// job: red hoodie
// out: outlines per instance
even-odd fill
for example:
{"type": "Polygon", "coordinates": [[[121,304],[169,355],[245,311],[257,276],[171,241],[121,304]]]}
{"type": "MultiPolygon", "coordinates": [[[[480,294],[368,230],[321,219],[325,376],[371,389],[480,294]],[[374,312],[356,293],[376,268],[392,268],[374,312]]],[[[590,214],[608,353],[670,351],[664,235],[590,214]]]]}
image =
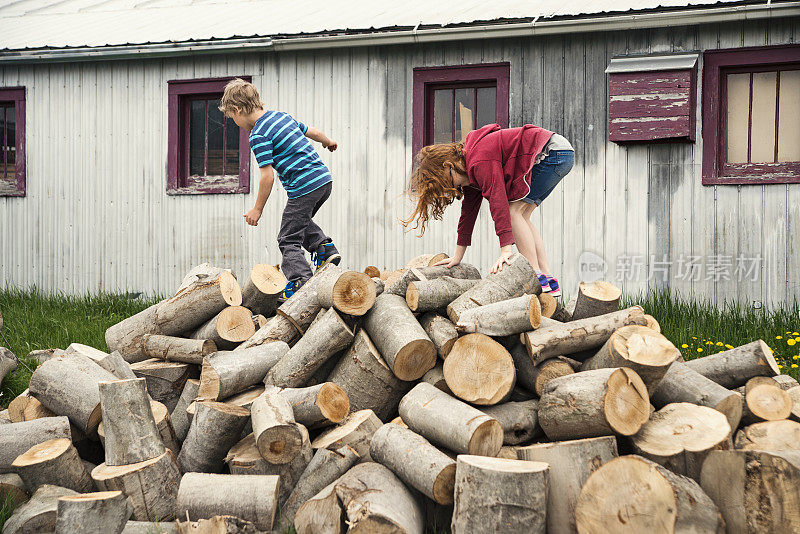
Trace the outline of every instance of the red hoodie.
{"type": "Polygon", "coordinates": [[[529,172],[537,156],[554,133],[539,127],[530,125],[514,128],[502,129],[496,124],[491,124],[469,133],[466,138],[464,152],[467,171],[471,184],[464,188],[464,195],[458,229],[457,245],[470,246],[474,226],[483,197],[488,199],[490,210],[501,247],[515,243],[510,222],[509,202],[524,198],[530,192],[530,177],[529,172]]]}

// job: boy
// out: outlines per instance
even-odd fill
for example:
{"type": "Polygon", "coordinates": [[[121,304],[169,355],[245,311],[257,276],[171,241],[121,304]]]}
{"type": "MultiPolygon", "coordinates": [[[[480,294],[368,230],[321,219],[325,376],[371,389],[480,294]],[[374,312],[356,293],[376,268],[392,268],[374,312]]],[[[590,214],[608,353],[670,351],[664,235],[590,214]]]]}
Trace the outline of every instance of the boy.
{"type": "Polygon", "coordinates": [[[257,90],[253,84],[237,78],[226,85],[219,109],[239,126],[250,132],[249,143],[260,168],[259,188],[255,206],[243,215],[248,225],[257,226],[272,189],[276,170],[289,199],[283,213],[278,238],[279,248],[282,254],[281,269],[289,282],[281,295],[282,300],[288,299],[313,275],[302,249],[308,250],[317,269],[328,263],[339,264],[341,257],[331,239],[311,219],[331,194],[332,180],[330,173],[307,138],[319,142],[331,152],[337,150],[337,144],[316,128],[303,125],[284,112],[265,110],[257,90]]]}

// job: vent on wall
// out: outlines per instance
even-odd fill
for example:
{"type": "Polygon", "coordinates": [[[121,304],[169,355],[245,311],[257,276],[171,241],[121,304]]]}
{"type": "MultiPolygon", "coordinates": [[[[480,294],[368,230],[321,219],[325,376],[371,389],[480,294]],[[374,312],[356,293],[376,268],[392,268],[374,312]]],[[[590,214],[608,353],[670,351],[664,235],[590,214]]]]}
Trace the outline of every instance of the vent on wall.
{"type": "Polygon", "coordinates": [[[609,75],[609,140],[615,142],[639,142],[673,140],[680,141],[695,141],[696,79],[696,69],[698,54],[669,55],[613,58],[606,70],[609,75]]]}

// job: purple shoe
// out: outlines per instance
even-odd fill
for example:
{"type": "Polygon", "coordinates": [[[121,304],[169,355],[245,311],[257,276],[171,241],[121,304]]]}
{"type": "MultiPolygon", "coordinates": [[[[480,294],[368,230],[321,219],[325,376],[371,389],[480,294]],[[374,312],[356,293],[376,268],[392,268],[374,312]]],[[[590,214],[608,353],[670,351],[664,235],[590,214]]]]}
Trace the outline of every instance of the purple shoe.
{"type": "Polygon", "coordinates": [[[557,279],[553,277],[546,277],[549,284],[550,290],[550,294],[554,297],[561,296],[561,292],[559,284],[557,279]]]}
{"type": "Polygon", "coordinates": [[[552,289],[549,280],[547,276],[543,274],[539,274],[538,279],[541,285],[542,291],[542,293],[550,293],[552,289]]]}

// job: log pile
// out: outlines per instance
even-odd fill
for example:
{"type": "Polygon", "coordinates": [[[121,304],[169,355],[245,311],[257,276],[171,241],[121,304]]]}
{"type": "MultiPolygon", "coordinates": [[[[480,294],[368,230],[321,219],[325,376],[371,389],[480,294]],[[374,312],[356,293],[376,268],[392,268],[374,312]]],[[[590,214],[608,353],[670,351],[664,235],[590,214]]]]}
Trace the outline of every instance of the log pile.
{"type": "Polygon", "coordinates": [[[280,271],[267,265],[255,265],[241,288],[231,271],[204,264],[187,273],[175,295],[108,329],[108,352],[78,344],[49,353],[33,374],[29,390],[11,403],[8,423],[0,427],[0,493],[30,500],[10,517],[2,534],[39,530],[61,532],[283,532],[293,527],[298,534],[387,531],[420,534],[435,520],[453,532],[697,532],[788,531],[800,524],[800,386],[780,374],[770,349],[761,340],[687,363],[661,331],[657,321],[637,305],[620,310],[621,291],[608,281],[581,283],[575,303],[566,305],[541,291],[533,268],[519,255],[502,272],[483,277],[467,263],[450,269],[433,265],[445,256],[425,254],[398,271],[353,271],[334,265],[324,267],[284,303],[276,299],[286,281],[280,271]]]}

